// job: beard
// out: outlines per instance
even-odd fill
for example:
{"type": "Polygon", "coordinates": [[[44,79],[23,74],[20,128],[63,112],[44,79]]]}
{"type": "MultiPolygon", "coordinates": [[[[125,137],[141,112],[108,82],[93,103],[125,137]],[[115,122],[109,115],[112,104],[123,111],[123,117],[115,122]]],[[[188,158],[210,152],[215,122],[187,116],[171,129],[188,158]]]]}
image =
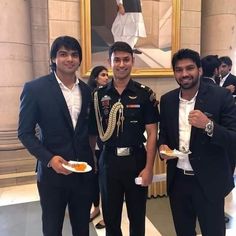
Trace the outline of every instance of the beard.
{"type": "Polygon", "coordinates": [[[199,74],[198,76],[194,77],[193,76],[191,77],[182,78],[181,80],[177,81],[177,82],[181,89],[186,90],[194,88],[199,86],[200,78],[199,74]]]}

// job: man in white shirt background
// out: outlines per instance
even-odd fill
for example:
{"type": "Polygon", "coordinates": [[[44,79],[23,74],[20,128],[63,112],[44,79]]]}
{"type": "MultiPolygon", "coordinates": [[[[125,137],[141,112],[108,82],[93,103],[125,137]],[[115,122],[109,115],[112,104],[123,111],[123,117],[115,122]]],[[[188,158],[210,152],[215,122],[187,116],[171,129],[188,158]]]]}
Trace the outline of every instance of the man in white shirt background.
{"type": "Polygon", "coordinates": [[[222,87],[224,87],[230,90],[235,99],[236,95],[236,89],[235,91],[236,85],[236,76],[231,73],[232,66],[232,62],[231,58],[227,56],[222,56],[224,57],[220,57],[219,59],[221,63],[219,68],[219,72],[221,76],[221,78],[219,82],[217,83],[222,87]]]}

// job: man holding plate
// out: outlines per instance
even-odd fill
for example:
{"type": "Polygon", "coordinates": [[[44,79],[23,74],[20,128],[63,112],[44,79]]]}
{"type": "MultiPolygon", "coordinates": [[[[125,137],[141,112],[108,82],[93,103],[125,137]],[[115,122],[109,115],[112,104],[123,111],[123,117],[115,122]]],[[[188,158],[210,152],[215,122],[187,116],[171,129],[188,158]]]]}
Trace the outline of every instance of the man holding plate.
{"type": "Polygon", "coordinates": [[[23,90],[21,97],[18,134],[19,138],[28,151],[37,158],[37,183],[42,211],[42,217],[43,235],[48,236],[61,236],[66,206],[68,208],[73,236],[89,236],[89,225],[90,211],[93,194],[93,171],[89,171],[84,173],[73,173],[75,165],[85,163],[85,169],[90,166],[94,167],[93,154],[89,144],[89,127],[94,127],[90,121],[90,112],[91,92],[88,86],[76,76],[76,71],[80,66],[82,58],[82,51],[79,43],[76,39],[69,36],[64,36],[56,38],[52,45],[50,54],[52,73],[35,80],[26,83],[23,90]],[[71,170],[67,167],[73,167],[71,170]]]}

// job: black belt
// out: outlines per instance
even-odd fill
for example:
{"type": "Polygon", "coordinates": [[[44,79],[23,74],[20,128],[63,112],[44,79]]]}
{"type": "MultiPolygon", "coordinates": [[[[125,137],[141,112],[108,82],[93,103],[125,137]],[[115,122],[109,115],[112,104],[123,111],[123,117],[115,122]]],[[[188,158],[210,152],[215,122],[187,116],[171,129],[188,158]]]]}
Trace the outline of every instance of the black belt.
{"type": "Polygon", "coordinates": [[[178,168],[177,169],[177,173],[178,173],[188,176],[194,176],[194,174],[195,176],[194,171],[190,170],[186,170],[178,168]]]}

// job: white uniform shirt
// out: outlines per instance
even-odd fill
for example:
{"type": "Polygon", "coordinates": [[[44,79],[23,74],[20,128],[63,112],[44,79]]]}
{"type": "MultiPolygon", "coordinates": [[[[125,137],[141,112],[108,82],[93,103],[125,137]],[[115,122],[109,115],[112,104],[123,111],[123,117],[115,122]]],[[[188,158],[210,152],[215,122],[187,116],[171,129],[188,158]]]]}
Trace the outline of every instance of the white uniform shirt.
{"type": "MultiPolygon", "coordinates": [[[[182,151],[189,150],[190,140],[191,130],[191,126],[188,121],[189,112],[193,110],[195,105],[197,93],[196,93],[194,97],[189,101],[182,98],[180,93],[179,96],[179,101],[180,99],[179,108],[179,150],[182,151]]],[[[178,168],[186,170],[193,170],[188,158],[184,159],[178,159],[177,166],[178,168]]]]}
{"type": "Polygon", "coordinates": [[[63,94],[69,111],[74,129],[75,129],[78,118],[79,115],[81,110],[82,102],[81,92],[79,86],[79,80],[77,79],[72,89],[70,89],[63,84],[61,80],[57,77],[56,72],[55,74],[56,78],[63,94]]]}

